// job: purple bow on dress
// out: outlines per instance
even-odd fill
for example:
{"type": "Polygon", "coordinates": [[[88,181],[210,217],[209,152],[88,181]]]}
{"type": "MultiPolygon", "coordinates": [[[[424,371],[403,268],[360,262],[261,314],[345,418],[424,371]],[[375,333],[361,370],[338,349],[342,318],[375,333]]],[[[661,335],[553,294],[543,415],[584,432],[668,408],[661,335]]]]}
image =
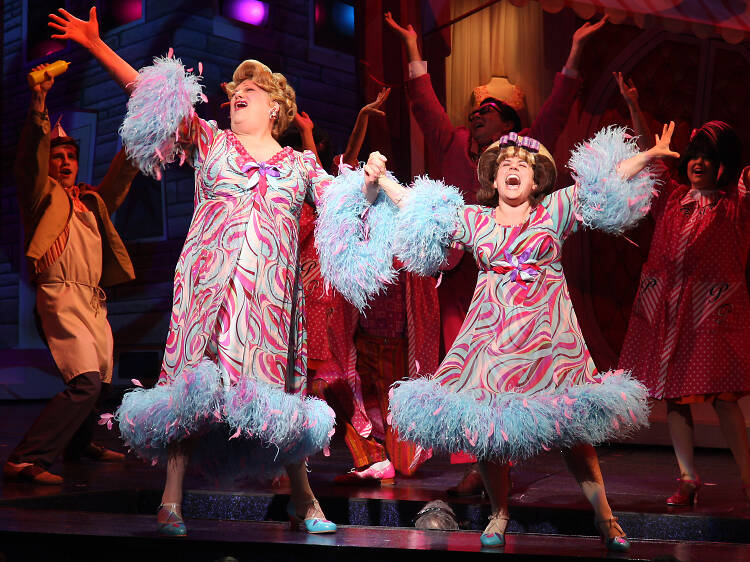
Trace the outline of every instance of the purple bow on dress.
{"type": "Polygon", "coordinates": [[[507,251],[504,254],[504,260],[498,265],[492,268],[495,272],[503,274],[508,273],[511,281],[515,281],[520,277],[521,281],[529,282],[534,280],[539,274],[541,269],[535,260],[530,259],[531,253],[531,249],[527,248],[519,257],[507,251]]]}
{"type": "MultiPolygon", "coordinates": [[[[259,163],[253,160],[248,160],[240,165],[240,170],[244,173],[248,175],[248,180],[247,189],[251,190],[258,186],[262,175],[264,177],[268,176],[277,178],[281,175],[278,167],[262,162],[259,163]]],[[[262,182],[261,189],[263,195],[265,195],[266,182],[262,182]]]]}

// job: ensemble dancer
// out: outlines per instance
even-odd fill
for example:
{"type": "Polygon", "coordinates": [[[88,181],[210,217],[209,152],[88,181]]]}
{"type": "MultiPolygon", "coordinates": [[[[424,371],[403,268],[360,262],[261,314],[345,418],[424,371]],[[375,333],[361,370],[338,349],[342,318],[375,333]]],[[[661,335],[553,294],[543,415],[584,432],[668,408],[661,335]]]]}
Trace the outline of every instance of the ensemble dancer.
{"type": "MultiPolygon", "coordinates": [[[[750,168],[741,169],[741,145],[735,130],[725,122],[711,120],[695,130],[679,164],[682,183],[669,179],[665,167],[660,168],[665,185],[651,209],[656,225],[647,261],[642,269],[640,281],[620,359],[620,366],[628,369],[647,386],[651,397],[666,401],[668,425],[680,473],[678,489],[665,502],[672,506],[694,505],[701,483],[694,461],[692,403],[707,402],[712,405],[740,472],[745,496],[750,501],[750,454],[744,417],[737,400],[750,393],[750,324],[750,307],[745,274],[750,243],[750,198],[747,192],[750,168]]],[[[618,82],[629,107],[636,129],[643,139],[651,138],[638,103],[637,88],[617,75],[618,82]]]]}
{"type": "Polygon", "coordinates": [[[402,437],[441,452],[466,451],[476,456],[493,511],[480,541],[486,546],[502,546],[508,518],[509,461],[520,460],[552,448],[560,448],[567,465],[595,510],[595,524],[609,550],[626,550],[630,546],[607,501],[594,444],[622,436],[647,423],[648,411],[646,389],[623,370],[598,373],[588,352],[567,289],[561,262],[562,242],[582,225],[616,234],[633,225],[646,213],[653,191],[654,179],[645,167],[654,158],[679,155],[668,149],[675,124],[671,123],[651,150],[639,153],[622,128],[605,129],[575,150],[569,163],[577,184],[551,193],[557,174],[551,154],[537,140],[510,133],[489,147],[479,160],[478,173],[482,188],[478,195],[479,205],[465,205],[457,189],[420,177],[409,191],[385,176],[378,182],[397,206],[395,253],[408,269],[425,273],[438,269],[453,242],[472,254],[480,270],[470,309],[457,339],[433,376],[394,384],[391,402],[392,421],[402,437]]]}
{"type": "MultiPolygon", "coordinates": [[[[306,397],[306,355],[304,313],[298,258],[298,216],[306,197],[320,207],[325,205],[324,192],[335,191],[335,180],[321,169],[313,154],[280,147],[276,140],[296,115],[295,93],[284,77],[253,59],[239,64],[228,86],[231,128],[227,131],[197,117],[192,106],[204,97],[197,76],[186,71],[180,61],[169,57],[155,59],[154,65],[137,72],[100,39],[94,7],[85,22],[61,9],[49,25],[61,31],[55,38],[74,40],[88,49],[130,95],[128,114],[120,130],[124,146],[143,171],[159,176],[162,165],[178,158],[195,167],[195,211],[175,272],[173,308],[159,383],[154,388],[129,391],[114,416],[125,443],[141,457],[156,463],[166,461],[166,483],[157,518],[161,534],[186,535],[186,529],[181,515],[182,483],[190,456],[210,471],[270,478],[286,469],[291,484],[290,518],[311,533],[335,532],[337,526],[326,519],[309,485],[304,459],[328,445],[334,422],[333,411],[320,399],[306,397]]],[[[377,209],[361,219],[356,209],[347,216],[368,231],[373,240],[384,239],[377,209]]],[[[379,278],[377,247],[362,264],[353,263],[367,284],[369,277],[379,278]]],[[[378,195],[377,185],[366,185],[356,196],[359,211],[378,195]]],[[[353,253],[371,251],[374,245],[361,245],[341,254],[356,262],[353,253]]],[[[347,288],[368,297],[367,287],[354,287],[356,279],[347,288]]],[[[330,205],[343,207],[336,199],[330,205]]]]}
{"type": "MultiPolygon", "coordinates": [[[[310,384],[311,392],[329,403],[335,409],[339,429],[343,430],[345,443],[352,456],[354,468],[334,478],[336,484],[393,484],[397,474],[411,476],[427,456],[417,457],[415,444],[400,440],[388,420],[388,396],[390,385],[403,378],[417,376],[418,368],[432,373],[438,365],[439,343],[439,310],[434,279],[400,271],[398,277],[370,301],[367,310],[361,313],[336,291],[328,291],[328,304],[324,307],[308,308],[308,329],[313,340],[313,329],[325,330],[325,338],[331,358],[317,369],[310,384]]],[[[364,106],[360,111],[343,154],[334,158],[334,162],[341,170],[354,168],[366,134],[369,116],[385,116],[381,109],[391,90],[384,87],[373,102],[364,106]]],[[[307,130],[301,135],[309,143],[313,138],[307,130]]],[[[312,128],[312,122],[303,122],[303,128],[312,128]]],[[[302,255],[309,249],[303,246],[302,255]]]]}
{"type": "MultiPolygon", "coordinates": [[[[129,256],[110,219],[127,194],[138,170],[126,160],[123,150],[116,155],[99,187],[77,182],[79,149],[78,143],[64,132],[59,123],[51,130],[46,101],[55,79],[45,72],[45,80],[31,88],[31,106],[20,140],[15,168],[19,202],[25,234],[25,254],[29,261],[31,278],[36,290],[36,306],[43,334],[66,388],[51,400],[11,454],[3,469],[4,478],[54,485],[63,483],[63,478],[48,471],[62,451],[66,460],[75,460],[82,456],[99,461],[123,461],[124,455],[91,442],[97,419],[97,405],[101,403],[112,379],[113,343],[102,287],[128,282],[135,277],[129,256]]],[[[48,65],[39,65],[33,70],[42,70],[48,65]]]]}
{"type": "MultiPolygon", "coordinates": [[[[401,27],[388,11],[385,15],[386,24],[401,38],[407,54],[409,78],[405,88],[412,112],[429,146],[436,151],[442,164],[439,173],[446,183],[457,187],[467,203],[474,204],[481,185],[477,179],[477,164],[479,156],[491,144],[507,133],[514,132],[533,137],[552,150],[565,125],[582,82],[579,76],[579,61],[586,43],[609,20],[606,16],[594,24],[586,22],[573,34],[570,52],[563,68],[555,77],[552,90],[529,128],[521,130],[521,120],[518,114],[507,102],[489,97],[477,100],[478,106],[468,116],[468,127],[454,127],[434,91],[426,64],[420,53],[418,43],[419,38],[412,26],[401,27]]],[[[454,251],[441,269],[445,270],[438,291],[443,349],[449,349],[457,336],[469,308],[478,273],[476,265],[469,255],[454,251]]],[[[448,492],[457,495],[471,495],[482,491],[482,480],[474,465],[470,465],[460,483],[448,492]]],[[[451,463],[473,463],[476,459],[463,453],[451,456],[451,463]]],[[[433,171],[428,171],[434,178],[437,174],[433,171]]]]}

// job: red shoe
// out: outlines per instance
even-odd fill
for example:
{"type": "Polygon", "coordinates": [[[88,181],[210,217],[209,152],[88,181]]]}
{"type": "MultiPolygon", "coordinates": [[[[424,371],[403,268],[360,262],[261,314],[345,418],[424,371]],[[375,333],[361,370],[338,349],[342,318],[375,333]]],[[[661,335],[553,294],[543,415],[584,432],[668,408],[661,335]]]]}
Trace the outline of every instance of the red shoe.
{"type": "Polygon", "coordinates": [[[478,495],[482,495],[484,492],[484,484],[481,476],[478,471],[476,463],[472,463],[467,469],[461,481],[455,486],[447,489],[447,495],[454,497],[464,497],[478,495]]]}
{"type": "Polygon", "coordinates": [[[3,468],[3,477],[7,480],[45,485],[63,485],[63,478],[50,472],[38,465],[32,464],[22,464],[12,463],[8,461],[3,468]]]}
{"type": "Polygon", "coordinates": [[[672,506],[694,506],[697,502],[698,491],[702,484],[699,479],[692,480],[681,477],[677,479],[679,483],[678,487],[675,493],[666,500],[667,505],[672,506]]]}
{"type": "Polygon", "coordinates": [[[377,483],[381,485],[391,485],[395,484],[395,470],[391,460],[386,460],[375,463],[362,470],[353,469],[349,472],[345,474],[334,477],[334,483],[350,485],[354,484],[377,483]]]}

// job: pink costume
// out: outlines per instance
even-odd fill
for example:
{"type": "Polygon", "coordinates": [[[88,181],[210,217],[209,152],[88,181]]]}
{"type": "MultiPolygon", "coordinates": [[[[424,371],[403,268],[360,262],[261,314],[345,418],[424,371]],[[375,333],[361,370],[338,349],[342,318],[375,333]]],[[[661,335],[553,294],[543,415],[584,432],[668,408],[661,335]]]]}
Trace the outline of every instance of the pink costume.
{"type": "MultiPolygon", "coordinates": [[[[471,152],[472,138],[468,127],[454,127],[436,96],[428,73],[406,81],[406,90],[413,114],[418,123],[428,145],[437,152],[440,161],[443,165],[439,173],[447,184],[458,186],[468,205],[476,202],[476,193],[480,186],[477,176],[477,155],[471,152]]],[[[438,289],[444,349],[449,349],[456,337],[466,315],[477,278],[477,268],[470,256],[464,255],[458,265],[445,274],[438,289]]],[[[553,89],[530,128],[524,130],[518,134],[534,137],[552,150],[567,120],[571,106],[580,86],[581,80],[559,73],[555,77],[553,89]]]]}
{"type": "Polygon", "coordinates": [[[745,273],[750,245],[750,199],[746,190],[750,168],[745,168],[738,185],[732,185],[723,192],[700,191],[668,180],[652,210],[656,225],[648,259],[642,270],[640,285],[620,359],[620,365],[629,369],[648,387],[651,396],[658,399],[672,399],[691,395],[750,391],[750,308],[745,273]]]}
{"type": "Polygon", "coordinates": [[[199,461],[220,472],[224,468],[236,475],[242,468],[250,476],[270,476],[326,446],[332,432],[333,412],[320,400],[306,397],[307,354],[303,296],[298,258],[299,217],[306,198],[317,203],[331,179],[310,152],[300,153],[285,147],[265,162],[257,162],[247,153],[232,131],[218,129],[215,123],[195,119],[198,129],[188,161],[196,170],[195,212],[175,271],[173,308],[160,380],[156,388],[129,392],[117,414],[124,440],[141,456],[156,461],[164,458],[167,444],[200,434],[199,461]],[[235,442],[228,438],[251,439],[226,452],[235,442]],[[231,455],[240,456],[234,464],[231,455]]]}

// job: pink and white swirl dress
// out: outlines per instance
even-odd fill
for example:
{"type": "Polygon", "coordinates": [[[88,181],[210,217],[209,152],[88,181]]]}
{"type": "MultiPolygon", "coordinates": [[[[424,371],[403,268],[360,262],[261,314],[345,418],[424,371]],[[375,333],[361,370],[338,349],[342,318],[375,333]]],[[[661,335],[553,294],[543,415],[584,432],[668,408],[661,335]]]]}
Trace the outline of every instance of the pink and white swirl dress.
{"type": "Polygon", "coordinates": [[[618,176],[615,165],[624,157],[620,131],[606,131],[603,148],[595,139],[578,149],[584,152],[600,150],[618,155],[609,162],[610,169],[585,170],[576,165],[577,185],[549,194],[520,226],[502,226],[495,221],[493,208],[464,204],[456,189],[426,178],[418,178],[399,213],[397,253],[408,267],[422,269],[416,264],[441,246],[457,245],[471,253],[480,270],[468,314],[455,341],[434,375],[395,384],[390,404],[392,420],[402,438],[442,452],[468,452],[483,460],[521,460],[549,448],[599,442],[623,436],[648,422],[647,389],[623,370],[599,374],[589,354],[571,301],[561,262],[563,241],[583,224],[622,229],[645,214],[653,189],[653,180],[647,171],[627,182],[618,176]],[[619,219],[596,215],[608,206],[618,210],[619,219]]]}
{"type": "Polygon", "coordinates": [[[284,148],[264,163],[250,157],[231,131],[218,129],[215,123],[196,119],[199,129],[189,162],[195,169],[195,210],[175,272],[172,312],[160,379],[154,389],[138,389],[127,393],[117,414],[124,441],[141,456],[156,462],[164,459],[167,445],[191,437],[200,436],[198,453],[203,464],[235,465],[229,469],[257,476],[270,476],[327,446],[334,423],[333,411],[321,400],[305,396],[307,361],[304,305],[298,255],[299,219],[305,199],[316,205],[332,178],[319,167],[313,154],[284,148]]]}

